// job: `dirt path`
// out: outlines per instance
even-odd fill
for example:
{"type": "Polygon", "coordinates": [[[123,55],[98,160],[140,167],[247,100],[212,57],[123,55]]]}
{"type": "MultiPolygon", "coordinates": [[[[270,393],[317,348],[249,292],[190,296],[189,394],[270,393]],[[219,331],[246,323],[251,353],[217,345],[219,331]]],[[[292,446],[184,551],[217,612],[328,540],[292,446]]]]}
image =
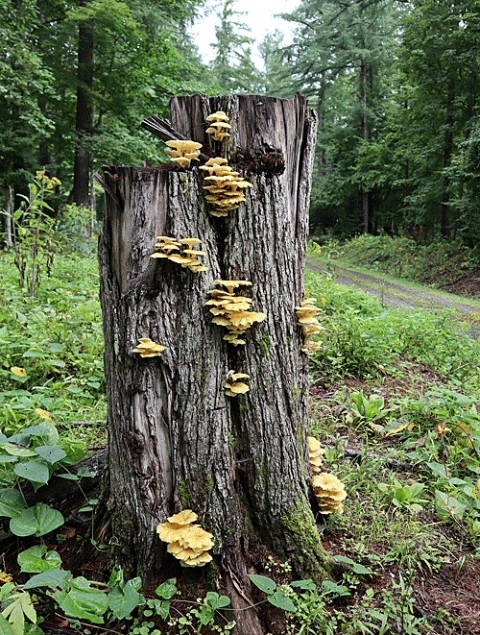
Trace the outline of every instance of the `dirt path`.
{"type": "Polygon", "coordinates": [[[333,274],[337,283],[366,292],[379,298],[384,306],[395,307],[438,309],[453,308],[466,317],[471,317],[473,322],[480,321],[480,305],[464,301],[462,297],[452,294],[434,291],[428,287],[414,288],[398,283],[394,283],[387,280],[380,274],[358,272],[330,262],[309,258],[307,262],[307,269],[318,272],[329,272],[333,274]]]}

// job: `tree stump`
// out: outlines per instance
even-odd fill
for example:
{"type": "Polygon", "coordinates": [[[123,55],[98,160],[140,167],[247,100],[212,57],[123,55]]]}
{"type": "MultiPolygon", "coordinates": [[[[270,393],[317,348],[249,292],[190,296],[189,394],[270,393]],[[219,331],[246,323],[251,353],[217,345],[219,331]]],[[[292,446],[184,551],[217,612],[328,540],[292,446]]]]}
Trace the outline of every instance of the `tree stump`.
{"type": "MultiPolygon", "coordinates": [[[[111,190],[100,244],[101,290],[106,350],[105,355],[108,402],[110,510],[117,557],[128,574],[137,574],[150,583],[175,569],[175,562],[155,532],[157,525],[186,507],[198,513],[200,524],[214,535],[213,566],[236,607],[244,606],[250,585],[246,576],[252,553],[262,544],[283,560],[290,559],[296,575],[323,577],[327,564],[309,502],[309,471],[307,457],[307,359],[294,309],[304,298],[303,277],[316,120],[302,95],[290,100],[252,96],[208,98],[198,95],[173,99],[171,106],[171,125],[181,138],[202,142],[202,156],[223,156],[253,187],[246,191],[246,201],[228,218],[211,217],[202,188],[205,175],[198,167],[184,169],[111,167],[104,176],[111,190]],[[223,339],[226,330],[214,323],[205,303],[216,279],[251,281],[252,310],[266,313],[267,318],[245,333],[245,346],[233,346],[223,339]],[[196,274],[168,260],[151,258],[157,235],[179,238],[199,237],[209,271],[196,274]],[[226,144],[210,141],[206,132],[206,116],[220,109],[228,114],[233,134],[226,144]],[[250,391],[235,398],[224,395],[225,378],[229,370],[250,374],[250,391]],[[161,357],[143,359],[132,351],[143,336],[167,347],[161,357]]],[[[236,624],[239,634],[264,633],[253,611],[244,611],[236,624]]]]}

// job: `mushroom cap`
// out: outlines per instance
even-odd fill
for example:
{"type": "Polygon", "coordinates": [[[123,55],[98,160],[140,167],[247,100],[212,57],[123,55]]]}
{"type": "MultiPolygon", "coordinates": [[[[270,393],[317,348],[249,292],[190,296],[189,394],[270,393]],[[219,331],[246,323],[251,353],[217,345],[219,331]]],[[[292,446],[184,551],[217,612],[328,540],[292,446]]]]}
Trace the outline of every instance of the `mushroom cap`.
{"type": "Polygon", "coordinates": [[[204,552],[193,558],[188,559],[184,561],[180,561],[182,566],[189,567],[203,566],[212,560],[212,556],[208,553],[204,552]]]}
{"type": "Polygon", "coordinates": [[[207,252],[199,250],[189,249],[184,249],[182,252],[183,254],[187,254],[193,256],[206,256],[207,254],[207,252]]]}
{"type": "Polygon", "coordinates": [[[191,140],[169,140],[165,142],[168,147],[178,151],[187,152],[192,152],[195,150],[199,150],[202,146],[202,144],[191,140]]]}
{"type": "Polygon", "coordinates": [[[345,489],[345,485],[334,475],[326,472],[322,472],[312,478],[312,485],[315,490],[319,490],[329,492],[341,491],[345,489]]]}
{"type": "Polygon", "coordinates": [[[250,375],[243,373],[233,371],[229,371],[227,374],[227,380],[230,381],[236,381],[242,379],[250,379],[250,375]]]}
{"type": "Polygon", "coordinates": [[[321,449],[321,445],[319,441],[314,437],[308,436],[307,439],[308,443],[309,451],[317,451],[321,449]]]}
{"type": "Polygon", "coordinates": [[[232,127],[227,121],[223,121],[217,120],[210,123],[210,128],[207,128],[206,132],[209,133],[218,131],[220,129],[231,129],[232,127]]]}
{"type": "Polygon", "coordinates": [[[246,341],[238,337],[238,333],[229,333],[225,335],[224,335],[222,339],[229,342],[231,344],[235,346],[241,345],[245,345],[246,341]]]}
{"type": "Polygon", "coordinates": [[[225,384],[225,388],[230,392],[234,393],[235,395],[238,394],[244,394],[250,390],[249,386],[246,384],[242,382],[235,382],[233,383],[227,383],[225,384]]]}
{"type": "Polygon", "coordinates": [[[179,158],[172,158],[171,161],[176,165],[182,168],[188,168],[190,165],[190,159],[182,157],[177,157],[179,158]]]}
{"type": "Polygon", "coordinates": [[[312,306],[299,306],[294,308],[298,316],[302,317],[309,316],[318,315],[320,311],[318,307],[312,306]]]}
{"type": "Polygon", "coordinates": [[[179,524],[171,523],[167,521],[167,522],[158,525],[156,529],[160,539],[164,542],[170,543],[175,542],[177,543],[181,536],[188,526],[179,524]]]}
{"type": "Polygon", "coordinates": [[[183,265],[187,265],[190,263],[190,259],[187,257],[183,256],[179,254],[172,254],[170,255],[169,255],[168,259],[175,263],[183,265]]]}
{"type": "Polygon", "coordinates": [[[213,535],[205,530],[200,526],[195,524],[187,526],[187,531],[183,532],[178,541],[184,548],[194,550],[198,553],[213,548],[213,535]]]}
{"type": "Polygon", "coordinates": [[[168,522],[173,523],[180,525],[186,525],[190,524],[194,522],[198,519],[198,515],[190,509],[186,509],[168,518],[168,522]]]}
{"type": "Polygon", "coordinates": [[[207,121],[223,121],[228,122],[229,118],[227,114],[223,111],[216,111],[216,112],[209,115],[206,118],[207,121]]]}

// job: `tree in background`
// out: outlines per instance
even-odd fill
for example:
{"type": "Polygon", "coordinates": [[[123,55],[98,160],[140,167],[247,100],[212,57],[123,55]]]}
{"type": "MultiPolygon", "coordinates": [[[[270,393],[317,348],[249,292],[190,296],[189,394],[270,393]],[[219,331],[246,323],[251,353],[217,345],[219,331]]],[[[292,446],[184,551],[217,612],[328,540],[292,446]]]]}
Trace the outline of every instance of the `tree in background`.
{"type": "Polygon", "coordinates": [[[64,182],[73,184],[71,196],[76,202],[84,204],[89,200],[88,180],[93,168],[110,161],[140,163],[147,159],[160,160],[158,144],[139,128],[139,122],[151,112],[164,113],[171,95],[181,92],[209,91],[209,78],[186,31],[186,26],[194,13],[198,0],[180,1],[98,0],[48,0],[9,2],[0,2],[1,30],[6,48],[0,59],[0,106],[3,116],[1,135],[1,184],[4,202],[8,197],[8,185],[16,191],[26,191],[27,175],[42,165],[64,182]]]}
{"type": "Polygon", "coordinates": [[[310,96],[317,109],[319,117],[319,133],[312,220],[314,224],[340,224],[344,231],[370,231],[375,223],[375,192],[370,182],[355,176],[355,167],[359,157],[377,136],[388,88],[385,81],[391,58],[391,49],[388,45],[397,30],[394,0],[361,1],[351,0],[340,5],[332,0],[304,0],[296,11],[284,17],[297,25],[293,44],[285,50],[292,87],[310,96]]]}
{"type": "Polygon", "coordinates": [[[216,84],[221,92],[229,94],[238,93],[254,93],[263,92],[263,82],[261,74],[256,67],[252,57],[252,45],[255,41],[248,34],[248,26],[239,20],[242,14],[234,9],[235,0],[225,0],[220,15],[220,23],[215,29],[215,41],[212,45],[215,52],[215,56],[211,66],[216,84]]]}

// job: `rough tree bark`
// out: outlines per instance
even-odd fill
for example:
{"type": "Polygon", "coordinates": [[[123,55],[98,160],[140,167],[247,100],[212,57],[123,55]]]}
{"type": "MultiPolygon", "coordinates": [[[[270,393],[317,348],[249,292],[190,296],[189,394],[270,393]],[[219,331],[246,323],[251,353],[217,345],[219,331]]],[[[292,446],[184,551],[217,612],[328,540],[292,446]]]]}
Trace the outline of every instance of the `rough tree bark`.
{"type": "MultiPolygon", "coordinates": [[[[207,115],[221,108],[230,116],[233,132],[227,147],[228,162],[253,184],[239,210],[227,219],[210,217],[201,188],[203,174],[196,167],[183,171],[155,168],[110,168],[104,175],[110,190],[100,251],[107,387],[109,403],[109,470],[110,508],[118,558],[127,572],[154,581],[176,566],[155,533],[156,525],[183,508],[193,508],[203,526],[215,535],[214,566],[223,588],[232,595],[234,606],[243,607],[248,593],[247,567],[257,546],[264,545],[282,559],[290,558],[297,575],[323,577],[329,562],[322,548],[309,502],[307,453],[307,362],[293,308],[304,299],[303,272],[307,235],[309,194],[316,124],[314,115],[301,96],[288,100],[251,96],[209,98],[198,96],[175,98],[171,106],[171,125],[181,136],[202,142],[204,155],[216,156],[219,150],[210,146],[205,132],[207,115]],[[215,279],[250,279],[253,310],[266,312],[268,318],[245,333],[246,345],[235,348],[222,339],[226,331],[212,323],[205,304],[215,279]],[[150,259],[157,235],[201,238],[209,271],[194,274],[169,261],[150,259]],[[250,392],[234,399],[224,396],[225,376],[230,369],[250,374],[250,392]],[[141,359],[131,352],[140,337],[148,337],[168,347],[161,358],[141,359]]],[[[250,635],[264,632],[254,611],[242,611],[237,620],[237,632],[250,635]]]]}

